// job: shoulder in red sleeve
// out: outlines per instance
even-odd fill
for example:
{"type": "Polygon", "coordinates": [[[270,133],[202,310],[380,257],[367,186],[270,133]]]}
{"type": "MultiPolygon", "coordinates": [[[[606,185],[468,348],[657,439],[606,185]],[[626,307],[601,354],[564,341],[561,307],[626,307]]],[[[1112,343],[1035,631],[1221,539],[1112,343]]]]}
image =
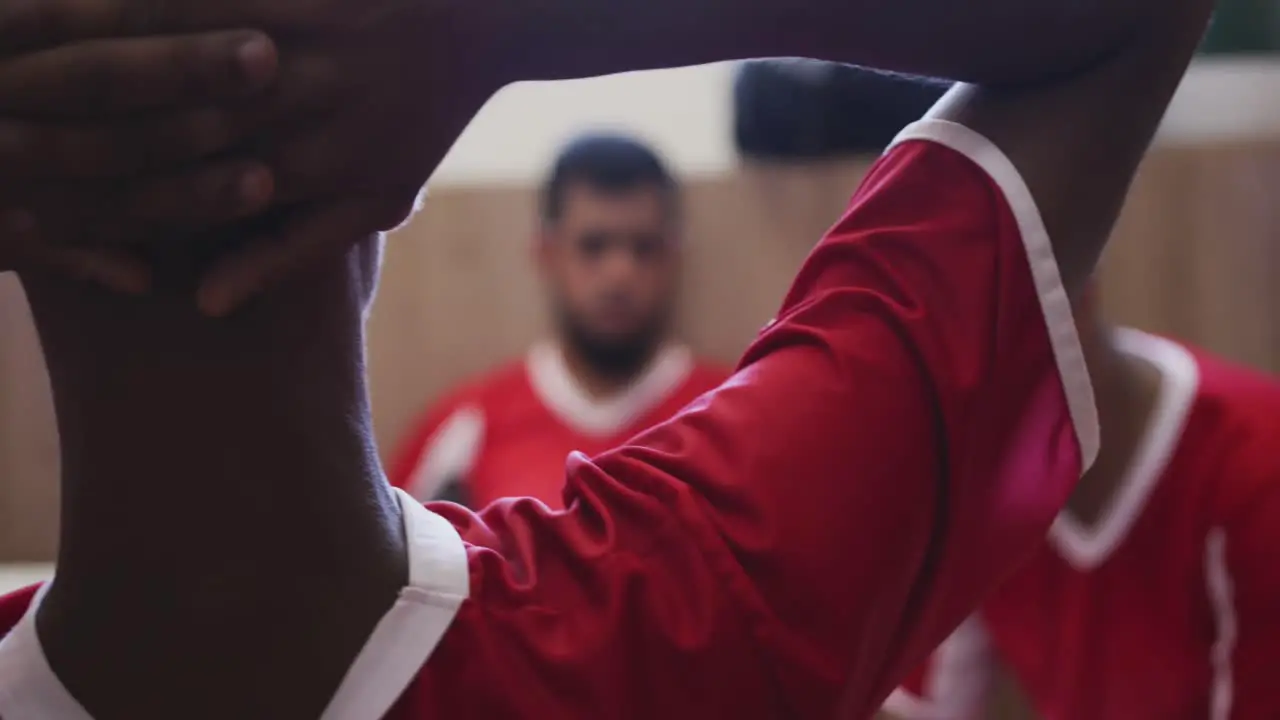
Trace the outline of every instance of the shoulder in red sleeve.
{"type": "Polygon", "coordinates": [[[486,717],[619,716],[712,717],[790,717],[867,716],[1035,545],[1096,451],[1097,431],[1091,391],[1067,301],[1045,232],[1026,187],[998,149],[961,126],[935,121],[913,126],[869,174],[846,214],[808,258],[777,319],[751,346],[734,377],[673,418],[591,462],[579,455],[570,462],[565,513],[523,500],[501,501],[477,516],[453,506],[436,506],[468,542],[472,592],[451,630],[404,700],[406,717],[462,713],[486,717]]]}
{"type": "Polygon", "coordinates": [[[685,385],[684,391],[696,396],[715,388],[725,380],[731,373],[731,369],[719,363],[701,359],[697,359],[685,385]]]}

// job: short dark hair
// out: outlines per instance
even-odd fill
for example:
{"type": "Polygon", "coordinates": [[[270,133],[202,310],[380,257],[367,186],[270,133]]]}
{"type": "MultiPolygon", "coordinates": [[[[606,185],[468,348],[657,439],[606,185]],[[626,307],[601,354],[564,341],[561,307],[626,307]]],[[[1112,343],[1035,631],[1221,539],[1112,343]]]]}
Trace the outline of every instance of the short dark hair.
{"type": "Polygon", "coordinates": [[[544,221],[553,222],[561,218],[567,188],[576,183],[584,183],[595,189],[610,193],[623,192],[646,186],[656,187],[668,196],[669,202],[674,202],[676,184],[662,160],[652,148],[634,138],[622,134],[593,133],[576,136],[561,149],[543,185],[541,201],[541,214],[544,221]]]}

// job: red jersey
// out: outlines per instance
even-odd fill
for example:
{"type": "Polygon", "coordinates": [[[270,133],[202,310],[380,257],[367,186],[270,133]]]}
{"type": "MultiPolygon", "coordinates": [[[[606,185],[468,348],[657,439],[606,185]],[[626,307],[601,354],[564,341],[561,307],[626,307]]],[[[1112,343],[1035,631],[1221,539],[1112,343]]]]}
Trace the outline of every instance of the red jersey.
{"type": "Polygon", "coordinates": [[[427,412],[395,455],[389,474],[392,483],[423,501],[437,499],[449,485],[462,484],[468,505],[479,508],[504,497],[532,497],[556,509],[563,507],[566,458],[575,450],[591,457],[621,444],[644,429],[665,420],[726,378],[728,371],[696,360],[684,346],[665,347],[628,389],[606,400],[592,398],[575,380],[560,349],[549,342],[534,346],[525,358],[466,386],[427,412]]]}
{"type": "MultiPolygon", "coordinates": [[[[563,512],[523,498],[497,501],[478,514],[447,502],[418,507],[403,494],[410,581],[337,690],[326,720],[461,718],[813,718],[870,716],[898,683],[1033,551],[1098,449],[1096,410],[1072,315],[1048,237],[1029,190],[1009,160],[985,138],[955,123],[930,120],[911,126],[870,172],[844,215],[809,256],[777,317],[750,346],[733,377],[668,420],[596,458],[570,457],[563,512]]],[[[0,647],[0,716],[21,720],[74,702],[48,667],[28,612],[0,647]]],[[[0,603],[11,619],[32,601],[27,592],[0,603]]]]}
{"type": "Polygon", "coordinates": [[[1163,375],[1159,397],[1144,437],[1115,496],[1094,525],[1086,527],[1064,511],[1031,561],[987,601],[968,630],[944,644],[931,664],[888,704],[908,717],[952,720],[980,716],[983,686],[992,661],[1001,660],[1042,715],[1053,720],[1272,720],[1280,717],[1280,489],[1280,383],[1164,339],[1125,330],[1119,337],[1120,350],[1152,363],[1163,375]]]}

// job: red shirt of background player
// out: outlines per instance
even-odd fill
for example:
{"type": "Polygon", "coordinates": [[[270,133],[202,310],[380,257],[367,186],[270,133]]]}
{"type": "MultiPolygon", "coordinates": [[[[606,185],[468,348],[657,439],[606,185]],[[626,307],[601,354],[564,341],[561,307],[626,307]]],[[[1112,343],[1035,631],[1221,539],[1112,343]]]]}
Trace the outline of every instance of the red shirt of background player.
{"type": "Polygon", "coordinates": [[[1083,526],[1065,512],[1032,560],[985,603],[982,609],[887,705],[901,717],[958,720],[981,717],[983,690],[997,658],[1010,670],[1040,714],[1060,720],[1272,720],[1280,715],[1280,519],[1280,383],[1166,339],[1127,330],[1118,338],[1120,350],[1150,362],[1163,374],[1160,394],[1144,437],[1112,501],[1094,526],[1083,526]]]}
{"type": "MultiPolygon", "coordinates": [[[[911,126],[865,179],[847,213],[809,257],[777,318],[749,348],[736,374],[717,390],[617,450],[569,460],[565,512],[528,500],[499,501],[477,515],[449,503],[423,507],[404,497],[411,580],[351,667],[325,719],[511,718],[630,717],[746,718],[867,716],[1041,539],[1097,448],[1096,410],[1070,308],[1046,231],[1029,191],[1010,161],[986,139],[959,125],[934,119],[911,126]]],[[[0,647],[0,715],[16,720],[73,701],[47,667],[28,612],[0,647]]],[[[0,603],[0,616],[14,621],[33,598],[29,590],[0,603]]]]}
{"type": "Polygon", "coordinates": [[[425,501],[434,499],[441,488],[456,481],[465,485],[466,504],[479,509],[498,499],[515,496],[536,498],[555,510],[563,507],[566,458],[575,451],[592,457],[620,445],[643,430],[669,418],[703,393],[722,383],[728,372],[697,360],[686,346],[666,345],[626,390],[606,400],[596,400],[579,387],[556,344],[545,342],[534,346],[522,361],[508,365],[463,387],[431,409],[419,422],[393,460],[388,474],[392,484],[425,501]]]}

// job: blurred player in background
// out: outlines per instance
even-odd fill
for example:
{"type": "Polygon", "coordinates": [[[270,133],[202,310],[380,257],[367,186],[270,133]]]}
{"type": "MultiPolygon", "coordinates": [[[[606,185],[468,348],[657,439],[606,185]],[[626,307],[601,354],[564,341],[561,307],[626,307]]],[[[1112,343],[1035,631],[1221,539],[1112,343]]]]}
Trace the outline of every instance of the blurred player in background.
{"type": "Polygon", "coordinates": [[[993,717],[991,689],[1011,679],[1041,715],[1056,720],[1268,720],[1280,717],[1280,470],[1280,384],[1175,341],[1103,324],[1089,295],[1075,313],[1097,397],[1103,437],[1098,461],[1083,479],[1034,557],[935,653],[931,663],[885,705],[895,716],[914,720],[960,720],[993,717]]]}
{"type": "Polygon", "coordinates": [[[590,134],[574,139],[561,151],[543,187],[536,261],[555,320],[555,337],[537,344],[522,359],[469,383],[428,410],[399,449],[389,472],[393,483],[423,500],[443,498],[480,508],[501,497],[530,496],[560,508],[566,458],[574,450],[596,455],[666,418],[726,377],[727,370],[697,361],[690,350],[670,337],[680,270],[680,199],[678,186],[656,153],[644,144],[622,135],[590,134]]]}

